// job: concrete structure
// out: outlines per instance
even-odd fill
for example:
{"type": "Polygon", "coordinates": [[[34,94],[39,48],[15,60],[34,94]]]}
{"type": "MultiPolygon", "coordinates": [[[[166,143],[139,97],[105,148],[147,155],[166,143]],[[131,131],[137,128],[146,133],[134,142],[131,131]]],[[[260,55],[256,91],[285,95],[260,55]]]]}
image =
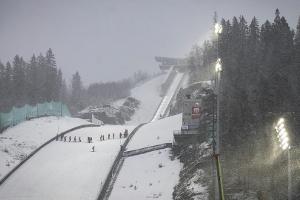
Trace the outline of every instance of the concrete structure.
{"type": "Polygon", "coordinates": [[[173,67],[177,70],[185,70],[188,64],[187,59],[183,58],[178,58],[162,57],[157,57],[159,56],[155,57],[155,60],[160,63],[159,68],[162,70],[168,70],[172,67],[173,67]]]}

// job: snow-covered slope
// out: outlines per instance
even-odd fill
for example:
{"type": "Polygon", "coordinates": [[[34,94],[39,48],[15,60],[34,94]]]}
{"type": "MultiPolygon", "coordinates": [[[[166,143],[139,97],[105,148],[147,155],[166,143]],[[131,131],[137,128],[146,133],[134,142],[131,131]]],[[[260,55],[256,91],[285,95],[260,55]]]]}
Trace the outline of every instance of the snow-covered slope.
{"type": "Polygon", "coordinates": [[[170,159],[171,154],[169,149],[163,149],[165,150],[155,151],[137,156],[130,157],[125,160],[123,167],[115,184],[111,195],[109,199],[112,200],[121,200],[119,199],[130,200],[156,199],[165,200],[171,200],[172,198],[173,187],[178,183],[179,177],[179,173],[181,168],[181,164],[178,159],[170,159]]]}
{"type": "Polygon", "coordinates": [[[162,101],[157,110],[152,120],[153,121],[155,121],[161,118],[166,112],[169,105],[170,104],[173,97],[175,95],[181,81],[183,77],[184,73],[177,73],[177,71],[173,81],[170,86],[168,90],[167,91],[166,95],[164,96],[162,101]]]}
{"type": "MultiPolygon", "coordinates": [[[[109,200],[128,199],[156,199],[171,200],[172,198],[173,187],[178,183],[181,165],[178,159],[171,159],[172,155],[169,149],[165,149],[163,150],[155,151],[137,156],[133,156],[126,159],[115,184],[110,197],[109,200]]],[[[132,150],[164,143],[172,142],[173,138],[173,131],[181,127],[182,114],[174,116],[151,122],[143,126],[139,130],[134,136],[128,146],[127,150],[132,150]]]]}
{"type": "Polygon", "coordinates": [[[128,150],[132,150],[141,148],[155,145],[165,143],[172,143],[173,139],[173,131],[176,130],[180,129],[182,120],[182,114],[179,114],[174,116],[161,119],[147,124],[140,128],[139,130],[134,136],[129,144],[127,148],[128,150]]]}
{"type": "Polygon", "coordinates": [[[0,135],[0,179],[6,174],[23,159],[34,150],[49,139],[54,137],[58,132],[62,132],[68,129],[84,124],[88,124],[88,122],[84,120],[76,118],[66,117],[45,117],[41,118],[33,119],[29,121],[25,121],[12,128],[9,128],[0,135]]]}
{"type": "Polygon", "coordinates": [[[67,135],[67,141],[70,135],[73,141],[75,135],[77,139],[81,137],[82,142],[72,142],[54,141],[48,145],[35,155],[11,176],[0,188],[0,199],[13,200],[18,199],[45,200],[49,199],[62,200],[70,199],[74,200],[79,199],[89,200],[90,199],[95,200],[98,194],[109,170],[120,148],[120,145],[125,139],[119,139],[119,132],[123,133],[126,127],[129,132],[133,130],[134,126],[103,126],[97,127],[81,129],[74,131],[67,135]],[[106,140],[109,133],[111,137],[115,132],[115,139],[106,140]],[[100,134],[105,134],[105,141],[100,141],[100,134]],[[87,143],[88,136],[93,138],[93,143],[87,143]],[[92,152],[92,146],[95,146],[95,152],[92,152]]]}
{"type": "Polygon", "coordinates": [[[160,91],[161,85],[163,82],[166,76],[166,74],[161,74],[163,75],[158,76],[135,88],[131,91],[131,96],[140,101],[141,103],[139,107],[136,111],[131,120],[126,123],[128,124],[132,124],[137,125],[142,123],[149,122],[152,118],[160,103],[162,99],[162,97],[160,97],[160,91]]]}

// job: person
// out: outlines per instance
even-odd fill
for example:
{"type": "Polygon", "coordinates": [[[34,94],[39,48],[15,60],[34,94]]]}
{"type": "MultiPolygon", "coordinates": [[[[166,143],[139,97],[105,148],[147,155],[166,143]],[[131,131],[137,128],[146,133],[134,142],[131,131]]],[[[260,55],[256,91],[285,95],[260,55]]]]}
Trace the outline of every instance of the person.
{"type": "Polygon", "coordinates": [[[81,141],[81,137],[80,136],[78,140],[79,140],[80,143],[81,141]]]}
{"type": "Polygon", "coordinates": [[[122,133],[121,131],[119,135],[120,139],[122,138],[122,133]]]}
{"type": "Polygon", "coordinates": [[[71,142],[71,136],[69,136],[69,142],[71,142]]]}
{"type": "Polygon", "coordinates": [[[125,139],[128,135],[128,131],[129,130],[125,129],[124,133],[124,137],[125,139]]]}
{"type": "Polygon", "coordinates": [[[95,146],[92,147],[92,152],[95,152],[95,146]]]}
{"type": "Polygon", "coordinates": [[[76,136],[74,136],[74,142],[76,142],[76,136]]]}
{"type": "Polygon", "coordinates": [[[64,142],[66,142],[66,136],[64,136],[64,142]]]}

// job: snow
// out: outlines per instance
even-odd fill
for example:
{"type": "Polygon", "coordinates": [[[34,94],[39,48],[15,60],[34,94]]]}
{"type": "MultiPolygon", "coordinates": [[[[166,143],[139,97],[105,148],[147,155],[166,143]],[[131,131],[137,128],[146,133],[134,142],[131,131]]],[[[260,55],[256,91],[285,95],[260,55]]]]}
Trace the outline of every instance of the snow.
{"type": "Polygon", "coordinates": [[[127,150],[133,150],[141,148],[160,144],[165,143],[172,143],[173,141],[173,132],[174,130],[178,130],[181,128],[182,118],[182,114],[180,114],[173,116],[164,118],[147,124],[141,127],[137,133],[136,133],[127,147],[127,150]]]}
{"type": "Polygon", "coordinates": [[[155,112],[160,104],[162,97],[160,97],[160,93],[161,85],[162,84],[164,79],[165,79],[166,74],[162,74],[162,75],[156,77],[133,89],[132,88],[131,95],[132,97],[140,101],[141,103],[139,107],[136,111],[134,115],[132,117],[130,121],[126,122],[126,124],[131,125],[136,125],[150,121],[155,113],[155,112]]]}
{"type": "Polygon", "coordinates": [[[21,123],[16,126],[9,128],[0,135],[0,179],[5,175],[11,170],[25,157],[37,148],[42,144],[55,136],[58,132],[62,132],[68,129],[84,124],[88,124],[88,122],[84,120],[78,118],[64,117],[51,117],[45,117],[41,118],[33,119],[29,121],[25,121],[21,123]]]}
{"type": "Polygon", "coordinates": [[[189,84],[189,80],[190,76],[189,78],[189,73],[185,73],[185,74],[182,81],[181,87],[183,88],[187,88],[189,84]]]}
{"type": "Polygon", "coordinates": [[[162,101],[162,102],[157,110],[157,111],[152,120],[152,122],[161,118],[165,113],[169,105],[170,104],[173,97],[176,93],[177,90],[180,85],[180,83],[184,74],[185,73],[177,73],[174,79],[167,92],[162,101]]]}
{"type": "Polygon", "coordinates": [[[67,135],[72,137],[82,137],[82,142],[72,142],[54,141],[48,145],[35,155],[11,176],[0,188],[0,199],[13,200],[17,199],[48,200],[83,199],[87,200],[96,198],[100,191],[101,187],[101,182],[103,183],[117,154],[124,139],[119,139],[119,134],[115,135],[115,139],[107,140],[107,135],[114,133],[124,132],[125,128],[130,132],[133,130],[134,126],[104,126],[80,129],[67,135]],[[86,143],[87,136],[93,137],[93,143],[86,143]],[[100,141],[100,134],[105,134],[106,141],[100,141]],[[91,152],[92,146],[95,146],[95,152],[91,152]]]}
{"type": "Polygon", "coordinates": [[[208,199],[209,194],[208,193],[208,186],[203,186],[199,180],[203,179],[205,173],[203,169],[197,169],[197,170],[193,176],[188,182],[187,186],[187,190],[191,191],[191,192],[196,195],[192,197],[194,198],[192,199],[197,200],[204,199],[208,199]]]}
{"type": "Polygon", "coordinates": [[[170,200],[172,199],[173,187],[178,183],[179,179],[179,173],[182,166],[178,159],[171,160],[169,157],[172,155],[169,149],[165,149],[163,150],[155,151],[137,156],[126,158],[124,164],[117,180],[111,193],[110,200],[131,199],[151,199],[170,200]]]}
{"type": "MultiPolygon", "coordinates": [[[[160,87],[166,75],[159,76],[133,89],[131,96],[141,101],[140,107],[126,126],[112,125],[80,129],[67,134],[67,141],[71,136],[72,142],[55,141],[51,143],[42,149],[12,175],[0,188],[0,199],[12,200],[19,199],[57,199],[96,199],[101,187],[120,148],[125,139],[119,139],[119,133],[126,129],[130,132],[140,123],[149,122],[152,118],[152,122],[145,125],[135,134],[128,146],[128,150],[136,149],[173,141],[173,130],[180,129],[182,118],[182,114],[158,120],[159,114],[165,112],[181,82],[183,74],[177,73],[161,106],[160,87]],[[87,143],[87,137],[93,137],[93,144],[87,143]],[[82,142],[74,142],[74,136],[81,138],[82,142]],[[107,140],[108,134],[114,134],[114,139],[107,140]],[[105,141],[100,141],[100,134],[105,134],[105,141]],[[96,152],[90,152],[94,145],[96,152]]],[[[123,183],[127,183],[134,173],[136,190],[123,193],[126,195],[133,195],[139,199],[148,198],[171,199],[174,185],[178,182],[181,165],[178,160],[170,160],[171,152],[165,149],[125,159],[124,166],[121,171],[119,179],[123,190],[123,183]]],[[[66,121],[76,126],[88,123],[80,119],[65,118],[66,122],[59,120],[55,118],[46,118],[45,124],[33,120],[25,123],[32,123],[18,129],[23,123],[11,130],[7,130],[1,138],[2,152],[6,156],[1,156],[4,168],[8,168],[4,164],[9,154],[3,151],[8,147],[8,151],[16,155],[17,150],[9,149],[15,146],[26,154],[31,152],[47,140],[66,129],[69,125],[66,121]]],[[[129,199],[122,195],[122,199],[129,199]]]]}

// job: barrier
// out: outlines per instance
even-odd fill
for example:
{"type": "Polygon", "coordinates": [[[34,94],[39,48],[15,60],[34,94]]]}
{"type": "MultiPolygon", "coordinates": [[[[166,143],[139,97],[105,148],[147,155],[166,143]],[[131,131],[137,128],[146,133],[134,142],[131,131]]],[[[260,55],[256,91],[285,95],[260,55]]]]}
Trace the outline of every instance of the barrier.
{"type": "Polygon", "coordinates": [[[122,160],[124,151],[125,151],[127,146],[131,139],[133,137],[140,127],[141,127],[145,124],[141,124],[135,128],[129,135],[126,139],[124,143],[114,161],[106,178],[99,194],[97,200],[103,200],[108,197],[110,193],[112,188],[111,187],[109,191],[108,192],[109,186],[113,184],[115,180],[114,181],[113,177],[118,174],[121,168],[122,160]]]}
{"type": "Polygon", "coordinates": [[[167,148],[172,148],[172,143],[164,143],[162,144],[156,145],[142,148],[129,151],[125,151],[123,154],[123,157],[129,157],[142,154],[147,153],[153,151],[159,150],[167,148]]]}
{"type": "Polygon", "coordinates": [[[51,101],[52,102],[47,102],[40,104],[36,104],[35,106],[27,105],[27,104],[22,107],[18,108],[17,107],[13,107],[10,112],[6,113],[0,113],[0,132],[9,127],[14,126],[21,122],[34,118],[45,116],[70,116],[70,114],[69,110],[67,106],[61,102],[57,102],[51,101]]]}

